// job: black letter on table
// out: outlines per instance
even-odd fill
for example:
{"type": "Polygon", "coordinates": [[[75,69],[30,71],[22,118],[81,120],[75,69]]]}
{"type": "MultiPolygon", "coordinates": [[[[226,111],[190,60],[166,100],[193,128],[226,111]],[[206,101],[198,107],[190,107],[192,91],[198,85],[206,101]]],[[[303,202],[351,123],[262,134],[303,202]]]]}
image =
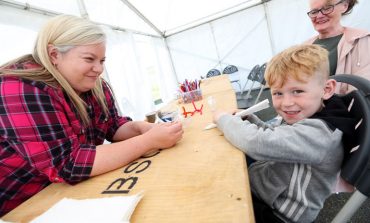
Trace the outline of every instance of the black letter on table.
{"type": "Polygon", "coordinates": [[[104,194],[120,194],[124,193],[125,194],[129,193],[130,189],[134,188],[133,187],[136,183],[138,179],[137,177],[131,177],[126,179],[124,178],[120,178],[116,180],[108,186],[106,190],[101,193],[104,194]],[[128,188],[127,189],[129,190],[120,190],[120,189],[128,180],[130,180],[132,181],[128,188]],[[115,189],[117,190],[110,190],[111,187],[118,182],[119,184],[115,189]]]}
{"type": "Polygon", "coordinates": [[[131,170],[129,168],[138,163],[139,162],[134,162],[130,164],[130,165],[125,168],[124,173],[130,173],[137,169],[139,167],[143,164],[145,164],[147,165],[142,168],[144,169],[141,169],[135,172],[135,173],[139,173],[143,171],[149,167],[151,163],[151,161],[150,160],[146,160],[140,163],[131,170]]]}

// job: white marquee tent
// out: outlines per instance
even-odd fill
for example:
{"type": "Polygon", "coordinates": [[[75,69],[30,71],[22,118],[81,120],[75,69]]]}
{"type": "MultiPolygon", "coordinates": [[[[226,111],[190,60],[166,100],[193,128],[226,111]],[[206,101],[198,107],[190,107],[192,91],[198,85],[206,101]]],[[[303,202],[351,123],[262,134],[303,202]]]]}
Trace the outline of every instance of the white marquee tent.
{"type": "MultiPolygon", "coordinates": [[[[177,83],[186,79],[198,79],[213,68],[222,69],[231,63],[239,68],[238,74],[244,83],[252,66],[268,61],[273,55],[291,45],[301,43],[315,34],[306,13],[308,9],[308,0],[170,0],[10,0],[0,0],[0,39],[1,45],[0,64],[27,53],[31,52],[38,30],[49,17],[62,13],[76,15],[88,18],[104,26],[108,36],[108,42],[105,78],[112,84],[121,112],[136,119],[144,119],[144,114],[156,108],[154,101],[168,101],[174,98],[177,88],[177,83]]],[[[345,17],[342,22],[346,25],[370,30],[370,0],[360,0],[351,14],[345,17]]]]}

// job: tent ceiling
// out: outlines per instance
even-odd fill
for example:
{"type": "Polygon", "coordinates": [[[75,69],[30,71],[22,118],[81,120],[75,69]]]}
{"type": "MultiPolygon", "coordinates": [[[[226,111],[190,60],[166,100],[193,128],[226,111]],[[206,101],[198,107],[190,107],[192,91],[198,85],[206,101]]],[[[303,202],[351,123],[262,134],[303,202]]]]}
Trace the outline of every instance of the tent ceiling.
{"type": "Polygon", "coordinates": [[[52,12],[49,14],[56,14],[63,13],[77,15],[87,16],[94,21],[112,26],[121,29],[131,30],[152,35],[163,36],[167,36],[227,15],[264,2],[263,0],[190,0],[183,1],[175,0],[157,0],[153,1],[143,0],[109,0],[109,4],[104,0],[4,0],[0,0],[0,4],[6,4],[15,6],[29,10],[40,12],[52,12]]]}
{"type": "Polygon", "coordinates": [[[262,2],[259,0],[189,0],[185,1],[167,0],[158,0],[154,1],[142,0],[130,0],[130,2],[164,34],[168,35],[206,22],[252,6],[262,2]]]}

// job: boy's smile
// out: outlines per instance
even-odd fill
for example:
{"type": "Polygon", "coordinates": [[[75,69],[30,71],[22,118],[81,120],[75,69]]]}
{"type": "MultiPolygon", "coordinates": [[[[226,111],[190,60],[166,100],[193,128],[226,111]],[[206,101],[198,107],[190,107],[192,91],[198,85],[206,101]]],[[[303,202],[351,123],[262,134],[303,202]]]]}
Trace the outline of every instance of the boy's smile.
{"type": "Polygon", "coordinates": [[[271,86],[271,90],[273,105],[277,112],[288,124],[292,124],[297,122],[305,118],[310,117],[317,112],[322,109],[322,102],[325,91],[325,83],[314,75],[315,76],[304,79],[308,82],[303,82],[290,78],[287,79],[282,87],[271,86]]]}

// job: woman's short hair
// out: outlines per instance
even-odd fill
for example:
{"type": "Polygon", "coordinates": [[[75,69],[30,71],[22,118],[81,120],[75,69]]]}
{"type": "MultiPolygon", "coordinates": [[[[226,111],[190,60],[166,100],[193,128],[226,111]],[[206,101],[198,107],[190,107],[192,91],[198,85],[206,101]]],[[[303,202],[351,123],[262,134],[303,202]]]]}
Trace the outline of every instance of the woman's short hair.
{"type": "Polygon", "coordinates": [[[354,6],[354,5],[358,3],[358,0],[344,0],[342,1],[346,1],[348,5],[348,6],[347,10],[343,13],[342,14],[342,15],[346,15],[351,13],[354,6]]]}

